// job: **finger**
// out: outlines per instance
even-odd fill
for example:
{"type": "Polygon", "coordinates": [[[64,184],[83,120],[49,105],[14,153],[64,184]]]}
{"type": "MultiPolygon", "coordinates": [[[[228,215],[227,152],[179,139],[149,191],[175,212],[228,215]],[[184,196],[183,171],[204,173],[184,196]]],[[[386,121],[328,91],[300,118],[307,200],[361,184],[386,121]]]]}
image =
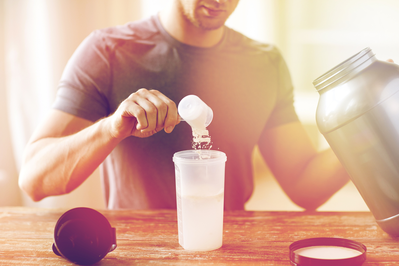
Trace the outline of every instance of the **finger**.
{"type": "Polygon", "coordinates": [[[161,130],[162,129],[164,128],[165,119],[166,119],[168,111],[168,107],[167,102],[170,101],[167,97],[160,92],[156,90],[150,90],[151,95],[148,99],[152,102],[157,110],[157,129],[161,130]]]}
{"type": "Polygon", "coordinates": [[[157,117],[156,116],[157,111],[153,104],[147,99],[148,97],[149,91],[145,89],[140,89],[133,93],[125,100],[124,104],[126,105],[125,112],[124,116],[130,117],[131,116],[135,117],[137,121],[136,128],[138,130],[143,130],[150,131],[155,129],[157,117]]]}
{"type": "Polygon", "coordinates": [[[164,123],[168,108],[164,101],[158,96],[163,96],[163,94],[155,90],[151,90],[149,91],[145,89],[140,89],[137,93],[140,97],[135,101],[144,108],[147,114],[148,126],[147,131],[151,131],[154,130],[159,131],[163,129],[164,123]]]}
{"type": "MultiPolygon", "coordinates": [[[[169,106],[170,106],[176,110],[176,116],[177,114],[177,109],[173,101],[160,92],[156,90],[152,90],[140,89],[137,93],[140,97],[137,102],[147,111],[148,128],[145,129],[151,132],[154,128],[158,132],[164,128],[166,119],[167,119],[169,106]]],[[[171,131],[174,129],[172,128],[169,130],[171,131]]],[[[175,122],[173,126],[177,123],[175,122]]]]}
{"type": "Polygon", "coordinates": [[[139,97],[135,99],[135,103],[141,108],[140,117],[137,117],[138,121],[137,129],[145,132],[148,131],[152,131],[156,129],[157,125],[157,119],[158,121],[157,114],[157,109],[153,103],[149,99],[139,97]]]}
{"type": "Polygon", "coordinates": [[[122,117],[128,118],[132,118],[132,117],[136,118],[136,126],[135,126],[137,130],[140,130],[148,127],[147,117],[146,116],[146,112],[140,104],[139,104],[134,100],[130,98],[129,98],[125,100],[123,104],[124,106],[122,109],[122,117]]]}
{"type": "Polygon", "coordinates": [[[173,130],[176,124],[180,122],[177,110],[176,104],[171,100],[163,94],[157,91],[153,91],[163,102],[165,107],[163,107],[162,112],[163,122],[163,126],[165,130],[166,133],[171,133],[173,130]]]}

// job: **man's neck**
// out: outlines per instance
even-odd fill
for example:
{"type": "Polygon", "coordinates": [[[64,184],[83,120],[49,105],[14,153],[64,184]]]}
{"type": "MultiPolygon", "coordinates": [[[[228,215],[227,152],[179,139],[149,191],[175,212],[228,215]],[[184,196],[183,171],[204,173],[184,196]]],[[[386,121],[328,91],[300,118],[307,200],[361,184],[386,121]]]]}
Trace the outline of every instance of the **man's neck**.
{"type": "Polygon", "coordinates": [[[182,43],[194,46],[201,47],[211,47],[217,44],[223,37],[224,27],[219,28],[214,30],[205,30],[195,26],[184,17],[175,9],[171,7],[161,11],[159,14],[159,18],[163,26],[168,33],[173,37],[182,43]]]}

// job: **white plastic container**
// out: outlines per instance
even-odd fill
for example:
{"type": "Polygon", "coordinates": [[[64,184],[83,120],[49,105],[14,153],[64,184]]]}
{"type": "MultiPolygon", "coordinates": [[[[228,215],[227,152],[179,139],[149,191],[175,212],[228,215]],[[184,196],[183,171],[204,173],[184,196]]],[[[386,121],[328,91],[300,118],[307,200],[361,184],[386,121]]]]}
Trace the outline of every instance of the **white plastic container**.
{"type": "Polygon", "coordinates": [[[222,246],[223,236],[224,187],[226,154],[222,152],[211,150],[186,150],[174,154],[173,160],[175,164],[178,225],[179,244],[186,250],[199,251],[207,251],[217,249],[222,246]]]}
{"type": "Polygon", "coordinates": [[[193,128],[200,129],[204,129],[209,126],[213,118],[213,113],[212,109],[201,100],[198,96],[194,95],[188,95],[181,100],[178,105],[178,111],[181,118],[185,121],[193,128]]]}

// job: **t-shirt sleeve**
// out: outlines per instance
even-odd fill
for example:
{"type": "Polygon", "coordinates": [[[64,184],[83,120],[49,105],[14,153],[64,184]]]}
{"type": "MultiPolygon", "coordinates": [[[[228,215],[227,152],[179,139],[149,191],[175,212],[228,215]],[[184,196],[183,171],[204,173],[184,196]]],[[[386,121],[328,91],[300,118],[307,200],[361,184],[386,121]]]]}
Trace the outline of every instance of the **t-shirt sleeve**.
{"type": "Polygon", "coordinates": [[[277,72],[277,95],[276,104],[265,127],[267,129],[279,126],[288,123],[300,121],[296,113],[294,105],[294,92],[290,74],[287,66],[282,56],[278,50],[275,47],[271,56],[277,72]]]}
{"type": "Polygon", "coordinates": [[[110,84],[111,79],[110,58],[110,47],[107,43],[103,35],[100,31],[96,31],[91,34],[81,43],[68,62],[61,77],[59,84],[55,101],[52,108],[54,108],[94,122],[103,117],[109,115],[109,105],[104,93],[110,84]]]}

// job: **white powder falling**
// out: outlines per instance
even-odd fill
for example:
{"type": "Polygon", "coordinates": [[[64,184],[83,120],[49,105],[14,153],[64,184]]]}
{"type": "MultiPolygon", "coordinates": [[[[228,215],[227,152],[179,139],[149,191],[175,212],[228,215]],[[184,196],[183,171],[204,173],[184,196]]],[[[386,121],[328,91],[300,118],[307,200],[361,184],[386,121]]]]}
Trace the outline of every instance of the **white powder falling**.
{"type": "Polygon", "coordinates": [[[209,131],[204,128],[196,128],[192,127],[193,140],[192,144],[192,148],[195,150],[201,150],[205,149],[209,150],[212,148],[212,144],[210,134],[209,136],[209,131]]]}

